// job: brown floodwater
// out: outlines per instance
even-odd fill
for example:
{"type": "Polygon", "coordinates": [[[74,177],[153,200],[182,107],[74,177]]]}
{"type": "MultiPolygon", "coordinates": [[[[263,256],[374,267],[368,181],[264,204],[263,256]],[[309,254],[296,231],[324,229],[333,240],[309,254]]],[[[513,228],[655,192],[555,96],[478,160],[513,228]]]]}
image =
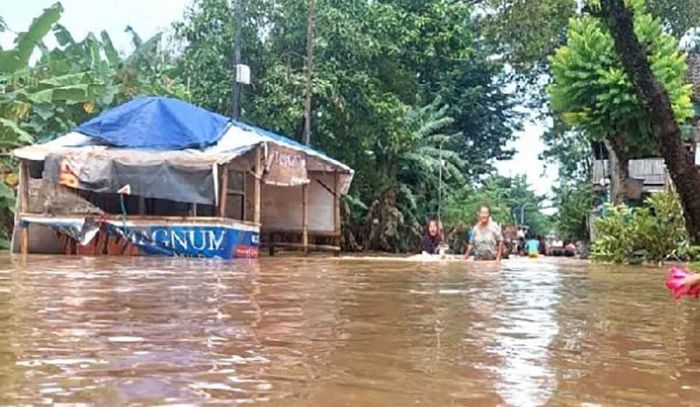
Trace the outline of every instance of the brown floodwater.
{"type": "Polygon", "coordinates": [[[665,275],[662,269],[603,266],[568,260],[510,260],[499,268],[489,263],[420,263],[394,260],[265,258],[258,261],[229,262],[154,258],[91,258],[31,257],[25,262],[5,257],[0,258],[0,405],[228,405],[248,403],[265,406],[391,406],[426,405],[583,406],[700,405],[700,303],[693,300],[675,303],[663,286],[665,275]]]}

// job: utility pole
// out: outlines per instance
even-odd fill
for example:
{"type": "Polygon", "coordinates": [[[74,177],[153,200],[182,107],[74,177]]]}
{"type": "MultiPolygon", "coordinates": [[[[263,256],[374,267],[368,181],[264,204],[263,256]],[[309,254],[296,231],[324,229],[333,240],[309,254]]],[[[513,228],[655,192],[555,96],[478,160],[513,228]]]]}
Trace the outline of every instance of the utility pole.
{"type": "Polygon", "coordinates": [[[235,33],[234,46],[232,82],[231,117],[234,120],[238,120],[240,116],[240,99],[241,85],[238,81],[238,68],[241,62],[241,33],[243,21],[243,0],[234,0],[234,8],[236,29],[235,33]]]}
{"type": "Polygon", "coordinates": [[[531,206],[531,204],[530,203],[526,203],[522,205],[520,209],[521,214],[520,219],[521,225],[524,225],[525,213],[525,209],[527,206],[531,206]]]}
{"type": "Polygon", "coordinates": [[[443,177],[443,164],[444,166],[443,157],[443,145],[446,140],[442,140],[439,145],[439,175],[438,198],[438,211],[437,216],[440,227],[442,227],[441,219],[442,209],[442,193],[443,185],[442,181],[443,177]]]}
{"type": "Polygon", "coordinates": [[[304,112],[304,132],[303,134],[304,144],[310,145],[311,139],[311,126],[313,79],[313,47],[315,32],[315,18],[316,0],[308,0],[308,11],[307,34],[305,74],[306,78],[304,112]]]}

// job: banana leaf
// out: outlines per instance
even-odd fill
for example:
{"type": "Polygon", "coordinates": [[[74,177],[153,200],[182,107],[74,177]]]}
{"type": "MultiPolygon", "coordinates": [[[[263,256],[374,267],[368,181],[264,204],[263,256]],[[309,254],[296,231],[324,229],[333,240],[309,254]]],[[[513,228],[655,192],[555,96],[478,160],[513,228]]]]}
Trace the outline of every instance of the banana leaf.
{"type": "Polygon", "coordinates": [[[58,21],[62,13],[63,9],[60,3],[57,3],[45,9],[41,16],[34,19],[27,32],[20,33],[15,40],[15,49],[0,51],[0,73],[11,73],[26,66],[35,48],[48,33],[53,25],[58,21]]]}

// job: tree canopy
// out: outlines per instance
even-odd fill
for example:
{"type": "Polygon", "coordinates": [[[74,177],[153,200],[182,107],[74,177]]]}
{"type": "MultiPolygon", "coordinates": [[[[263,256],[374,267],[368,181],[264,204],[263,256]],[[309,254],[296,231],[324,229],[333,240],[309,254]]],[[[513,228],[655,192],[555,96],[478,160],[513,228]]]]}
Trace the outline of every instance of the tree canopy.
{"type": "MultiPolygon", "coordinates": [[[[490,50],[480,38],[472,7],[462,2],[348,1],[338,2],[317,0],[314,58],[312,145],[346,162],[357,170],[347,208],[356,212],[352,225],[353,237],[360,246],[388,250],[408,248],[417,241],[427,216],[437,216],[440,186],[438,178],[440,149],[444,160],[442,193],[446,197],[452,190],[481,180],[493,171],[493,160],[511,157],[505,146],[519,127],[520,120],[512,95],[506,93],[502,62],[490,57],[490,50]]],[[[304,65],[307,26],[308,1],[284,0],[273,2],[247,2],[243,41],[243,54],[253,73],[254,84],[244,91],[241,118],[301,140],[303,125],[304,65]]],[[[235,23],[229,2],[220,0],[198,0],[188,11],[184,20],[176,25],[176,32],[186,45],[180,61],[183,76],[189,79],[193,102],[223,113],[229,112],[231,79],[230,64],[235,23]]]]}
{"type": "MultiPolygon", "coordinates": [[[[594,16],[584,15],[571,21],[567,37],[567,44],[557,50],[550,60],[554,82],[549,88],[552,109],[559,114],[566,123],[579,129],[587,136],[595,140],[601,140],[607,137],[622,135],[643,154],[656,152],[656,140],[651,130],[651,124],[635,93],[634,89],[615,52],[612,36],[600,20],[594,16]]],[[[684,82],[686,69],[685,55],[678,50],[678,42],[671,36],[663,32],[661,21],[644,12],[642,3],[638,3],[635,15],[635,31],[639,39],[650,51],[650,62],[656,76],[669,93],[676,118],[681,122],[693,116],[690,98],[691,86],[684,82]]]]}

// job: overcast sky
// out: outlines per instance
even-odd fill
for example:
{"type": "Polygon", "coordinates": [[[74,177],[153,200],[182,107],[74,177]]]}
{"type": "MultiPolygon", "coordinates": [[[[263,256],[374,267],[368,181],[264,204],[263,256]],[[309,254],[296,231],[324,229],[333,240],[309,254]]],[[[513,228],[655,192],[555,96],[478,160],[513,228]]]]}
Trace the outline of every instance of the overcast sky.
{"type": "MultiPolygon", "coordinates": [[[[97,33],[103,30],[107,31],[118,49],[123,52],[130,50],[130,36],[123,31],[130,24],[142,38],[147,38],[167,28],[172,22],[181,18],[190,0],[62,0],[64,12],[60,21],[73,35],[76,39],[81,39],[91,31],[97,33]]],[[[549,168],[546,172],[543,163],[537,158],[544,148],[540,137],[544,129],[544,123],[528,123],[518,137],[510,146],[517,151],[513,160],[498,162],[496,166],[501,174],[508,176],[523,174],[527,176],[528,181],[539,194],[547,194],[556,179],[556,168],[549,168]]],[[[0,15],[4,18],[10,29],[16,32],[26,30],[32,19],[40,14],[43,9],[53,4],[56,0],[4,0],[0,6],[0,15]]],[[[4,47],[9,47],[14,36],[10,33],[2,33],[0,37],[0,44],[4,47]]]]}

